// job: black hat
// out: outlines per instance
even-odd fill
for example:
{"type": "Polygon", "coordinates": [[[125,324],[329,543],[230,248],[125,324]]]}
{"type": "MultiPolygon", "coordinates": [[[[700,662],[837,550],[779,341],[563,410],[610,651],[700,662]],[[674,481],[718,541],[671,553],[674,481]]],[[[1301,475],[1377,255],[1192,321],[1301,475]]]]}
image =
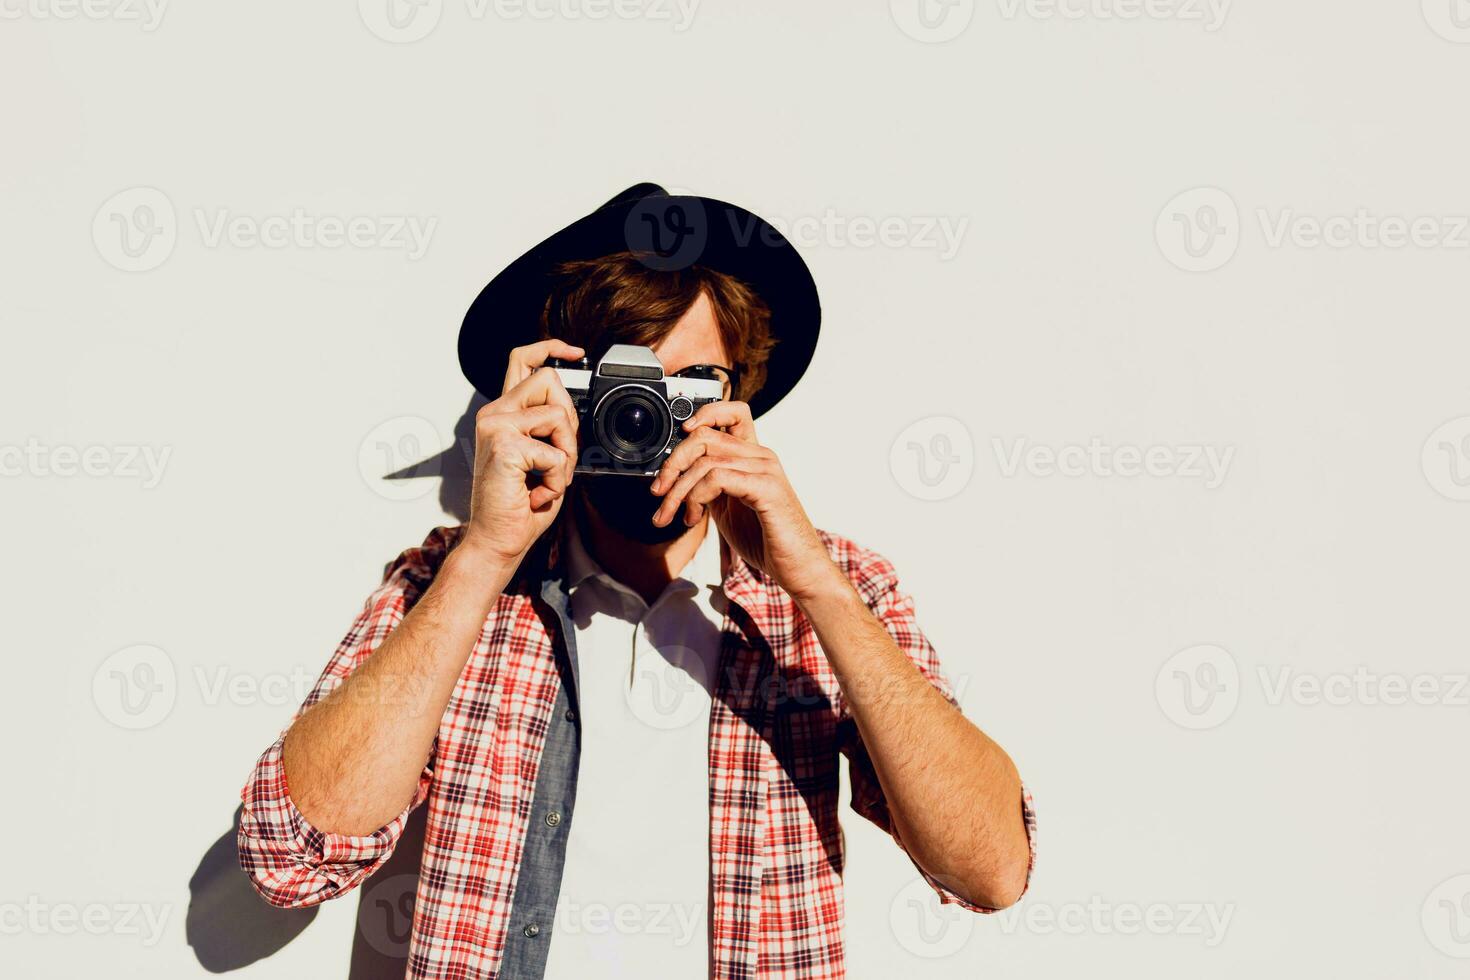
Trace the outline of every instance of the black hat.
{"type": "Polygon", "coordinates": [[[771,310],[771,332],[776,342],[767,362],[765,385],[749,400],[753,416],[760,416],[794,388],[813,356],[820,325],[820,306],[814,280],[794,246],[775,227],[742,207],[709,198],[670,195],[656,184],[644,183],[628,188],[595,211],[549,237],[506,267],[484,288],[469,309],[459,334],[458,351],[462,372],[483,396],[498,398],[511,349],[540,340],[540,318],[551,287],[553,271],[561,263],[632,251],[650,268],[672,270],[698,264],[739,279],[754,290],[771,310]]]}

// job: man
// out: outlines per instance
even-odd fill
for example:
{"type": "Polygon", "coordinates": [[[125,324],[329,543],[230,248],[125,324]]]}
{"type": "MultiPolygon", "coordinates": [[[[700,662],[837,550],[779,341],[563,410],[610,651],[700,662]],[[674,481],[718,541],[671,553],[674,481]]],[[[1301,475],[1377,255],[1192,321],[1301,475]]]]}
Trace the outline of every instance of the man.
{"type": "Polygon", "coordinates": [[[460,334],[461,366],[490,402],[478,412],[470,518],[393,561],[294,723],[260,760],[243,793],[240,860],[263,897],[280,906],[310,905],[350,891],[387,860],[413,808],[429,803],[408,970],[410,977],[841,977],[843,838],[837,822],[838,754],[849,757],[854,809],[892,834],[944,901],[987,912],[1014,904],[1029,882],[1034,824],[1028,799],[1008,755],[959,713],[890,565],[878,555],[812,527],[774,452],[757,441],[754,419],[794,386],[814,352],[819,315],[814,283],[793,247],[773,228],[736,206],[639,185],[519,258],[480,294],[460,334]],[[576,473],[585,425],[551,360],[597,363],[613,343],[652,347],[668,376],[690,371],[723,382],[723,397],[698,407],[654,478],[576,473]]]}

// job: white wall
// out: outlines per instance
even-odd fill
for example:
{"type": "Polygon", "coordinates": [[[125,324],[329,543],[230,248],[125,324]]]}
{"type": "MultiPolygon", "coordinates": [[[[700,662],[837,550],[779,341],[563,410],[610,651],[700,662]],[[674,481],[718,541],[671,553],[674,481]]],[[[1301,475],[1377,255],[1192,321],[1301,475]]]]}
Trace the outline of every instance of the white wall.
{"type": "MultiPolygon", "coordinates": [[[[1137,976],[1458,976],[1470,947],[1463,745],[1470,407],[1465,160],[1470,47],[1443,0],[1415,4],[1235,3],[1218,25],[1204,2],[1157,0],[1131,20],[1127,0],[1070,0],[1064,17],[1036,0],[958,0],[930,31],[903,5],[702,0],[691,21],[557,15],[429,0],[414,43],[384,41],[384,3],[205,5],[67,7],[68,0],[16,0],[0,7],[0,261],[3,628],[0,953],[14,977],[198,977],[303,924],[239,910],[217,849],[195,897],[203,964],[185,940],[191,877],[229,825],[239,787],[393,555],[443,519],[432,481],[388,486],[378,477],[451,429],[470,393],[454,362],[454,334],[470,298],[510,257],[625,184],[646,178],[743,203],[800,231],[827,310],[819,359],[798,392],[760,424],[817,521],[890,554],[975,719],[1010,748],[1035,792],[1041,817],[1041,865],[1028,902],[1007,918],[949,920],[909,903],[912,872],[893,846],[850,819],[850,969],[855,978],[1067,976],[1126,970],[1137,976]],[[220,217],[253,223],[298,211],[311,218],[435,221],[426,249],[233,244],[210,236],[220,217]],[[1167,448],[1151,475],[1049,474],[1031,450],[1083,446],[1167,448]],[[134,260],[123,254],[113,217],[149,203],[164,235],[134,260]],[[948,481],[928,489],[907,445],[949,437],[948,481]],[[146,715],[127,715],[116,674],[141,683],[137,661],[157,667],[146,715]],[[1309,224],[1361,212],[1344,248],[1311,244],[1309,224]],[[1189,474],[1189,446],[1230,455],[1218,482],[1189,474]],[[1418,244],[1373,247],[1398,219],[1422,218],[1418,244]],[[126,458],[141,448],[167,453],[157,485],[126,458]],[[61,475],[87,447],[101,476],[61,475]],[[1176,213],[1211,247],[1190,258],[1176,213]],[[884,245],[853,220],[893,219],[884,245]],[[1417,703],[1383,703],[1420,674],[1417,703]],[[1327,679],[1334,705],[1291,683],[1327,679]]],[[[356,901],[346,900],[240,978],[346,977],[356,901]]]]}

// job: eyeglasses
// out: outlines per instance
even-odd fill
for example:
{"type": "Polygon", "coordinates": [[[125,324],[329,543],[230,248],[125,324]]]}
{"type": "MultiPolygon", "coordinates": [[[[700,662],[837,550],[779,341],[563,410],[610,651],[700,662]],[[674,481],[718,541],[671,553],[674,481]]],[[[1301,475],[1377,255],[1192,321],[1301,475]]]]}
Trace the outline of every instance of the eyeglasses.
{"type": "Polygon", "coordinates": [[[695,364],[676,372],[672,376],[685,378],[714,377],[720,379],[725,386],[725,395],[727,399],[734,397],[739,390],[740,373],[739,369],[716,364],[695,364]]]}

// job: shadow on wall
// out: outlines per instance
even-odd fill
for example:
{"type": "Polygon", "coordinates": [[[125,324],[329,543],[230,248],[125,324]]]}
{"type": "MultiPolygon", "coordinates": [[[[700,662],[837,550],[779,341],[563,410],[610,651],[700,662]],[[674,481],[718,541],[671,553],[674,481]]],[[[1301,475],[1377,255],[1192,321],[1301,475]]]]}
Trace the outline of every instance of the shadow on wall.
{"type": "Polygon", "coordinates": [[[231,829],[208,849],[189,883],[190,900],[186,917],[186,938],[200,964],[214,974],[242,968],[276,952],[294,939],[313,921],[319,909],[284,910],[271,907],[255,893],[239,865],[236,840],[242,810],[237,807],[231,829]]]}
{"type": "MultiPolygon", "coordinates": [[[[237,807],[232,825],[205,853],[189,883],[190,901],[186,917],[186,938],[201,966],[215,974],[238,970],[278,952],[308,928],[319,909],[276,909],[257,895],[239,865],[236,840],[241,813],[237,807]]],[[[349,980],[402,980],[406,972],[416,887],[421,863],[427,807],[420,807],[411,817],[391,859],[358,889],[358,912],[350,958],[349,980]]],[[[475,393],[455,428],[453,445],[438,455],[385,475],[384,479],[440,478],[440,506],[459,523],[468,520],[476,411],[487,401],[475,393]]]]}
{"type": "MultiPolygon", "coordinates": [[[[232,828],[210,847],[190,881],[190,901],[186,917],[186,938],[200,965],[213,974],[241,969],[278,952],[303,932],[316,916],[319,908],[279,909],[268,905],[253,889],[238,862],[236,839],[241,814],[237,807],[232,828]]],[[[359,904],[350,957],[349,980],[402,980],[406,973],[416,887],[421,863],[427,808],[421,806],[410,818],[393,856],[359,889],[359,904]]]]}
{"type": "Polygon", "coordinates": [[[477,411],[488,402],[477,391],[471,398],[464,413],[455,426],[452,445],[437,455],[385,475],[383,479],[392,480],[434,478],[441,479],[439,499],[442,509],[462,524],[469,520],[472,469],[475,445],[475,424],[477,411]]]}

